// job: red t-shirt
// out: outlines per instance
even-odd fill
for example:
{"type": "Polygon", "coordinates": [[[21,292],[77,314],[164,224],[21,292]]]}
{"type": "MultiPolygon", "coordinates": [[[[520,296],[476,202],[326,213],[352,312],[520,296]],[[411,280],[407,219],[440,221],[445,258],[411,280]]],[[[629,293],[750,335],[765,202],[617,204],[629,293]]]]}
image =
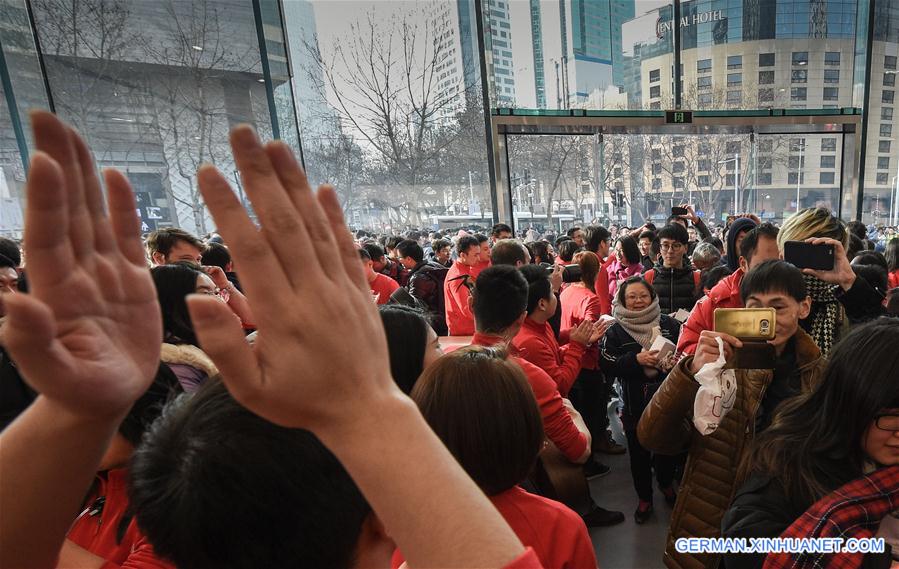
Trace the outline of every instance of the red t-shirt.
{"type": "Polygon", "coordinates": [[[445,313],[449,336],[469,336],[474,334],[475,330],[474,317],[468,305],[470,294],[463,277],[467,275],[470,280],[474,278],[473,268],[457,260],[448,271],[444,281],[444,291],[445,313]]]}
{"type": "Polygon", "coordinates": [[[377,273],[376,272],[374,281],[370,281],[370,286],[372,294],[378,296],[376,301],[378,305],[382,305],[388,303],[393,292],[399,288],[399,284],[391,278],[383,274],[377,273]]]}
{"type": "MultiPolygon", "coordinates": [[[[580,516],[559,502],[531,494],[516,486],[508,490],[490,498],[491,501],[524,545],[535,552],[543,567],[555,569],[596,569],[597,563],[593,547],[586,527],[580,516]]],[[[392,565],[394,569],[398,568],[405,560],[398,550],[394,556],[392,565]]],[[[506,567],[519,567],[516,563],[506,567]]],[[[534,567],[529,564],[522,567],[534,567]]]]}
{"type": "MultiPolygon", "coordinates": [[[[587,437],[578,430],[568,411],[565,407],[555,382],[543,370],[531,363],[519,357],[513,345],[510,349],[510,360],[515,362],[522,368],[535,396],[544,424],[544,430],[546,435],[559,449],[567,458],[573,462],[579,459],[587,450],[587,437]]],[[[504,341],[499,337],[476,333],[472,339],[472,345],[487,346],[493,346],[504,341]]]]}
{"type": "MultiPolygon", "coordinates": [[[[568,337],[571,329],[575,327],[584,320],[597,321],[603,313],[598,295],[594,294],[582,285],[568,287],[561,293],[560,298],[562,306],[562,313],[560,329],[560,337],[568,337]]],[[[597,345],[584,351],[582,363],[583,369],[597,369],[599,353],[597,345]]],[[[606,284],[605,291],[608,295],[608,285],[606,284]]]]}
{"type": "Polygon", "coordinates": [[[118,528],[128,506],[126,487],[127,470],[123,469],[115,469],[107,472],[105,477],[98,475],[97,489],[87,501],[87,507],[77,519],[67,534],[67,538],[79,546],[107,560],[102,569],[122,568],[127,569],[175,569],[173,565],[157,557],[152,547],[140,531],[134,518],[130,520],[121,542],[117,541],[118,528]],[[98,497],[105,497],[102,507],[96,506],[98,497]]]}
{"type": "Polygon", "coordinates": [[[611,299],[609,295],[609,274],[608,269],[616,260],[615,255],[610,255],[605,261],[601,263],[600,269],[597,275],[594,286],[600,305],[600,314],[604,314],[611,315],[611,299]]]}

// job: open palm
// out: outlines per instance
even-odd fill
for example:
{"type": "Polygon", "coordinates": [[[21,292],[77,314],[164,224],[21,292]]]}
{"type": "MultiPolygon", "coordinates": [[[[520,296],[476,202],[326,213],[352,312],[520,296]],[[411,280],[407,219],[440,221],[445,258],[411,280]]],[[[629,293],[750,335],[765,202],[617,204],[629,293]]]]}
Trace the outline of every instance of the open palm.
{"type": "Polygon", "coordinates": [[[35,142],[39,152],[34,156],[28,178],[25,239],[28,262],[27,269],[31,295],[10,295],[6,302],[8,318],[2,338],[26,381],[42,394],[78,414],[100,416],[123,413],[146,390],[158,367],[162,331],[160,311],[142,248],[134,198],[126,178],[118,171],[107,171],[108,215],[89,151],[81,138],[50,113],[39,112],[32,114],[35,142]]]}

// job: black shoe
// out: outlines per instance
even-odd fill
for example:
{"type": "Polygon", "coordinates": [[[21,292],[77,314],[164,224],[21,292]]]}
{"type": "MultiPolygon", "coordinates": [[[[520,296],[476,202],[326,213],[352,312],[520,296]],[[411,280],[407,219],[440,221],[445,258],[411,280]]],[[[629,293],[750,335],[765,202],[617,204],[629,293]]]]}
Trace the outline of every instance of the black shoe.
{"type": "Polygon", "coordinates": [[[651,502],[646,509],[642,509],[638,507],[634,514],[634,519],[637,524],[643,524],[649,519],[653,512],[653,507],[651,502]]]}
{"type": "Polygon", "coordinates": [[[584,522],[587,527],[601,527],[615,525],[624,522],[626,516],[621,512],[607,510],[599,506],[594,504],[593,509],[588,513],[582,517],[584,522]]]}
{"type": "Polygon", "coordinates": [[[618,455],[626,453],[626,448],[617,444],[614,440],[610,431],[606,431],[605,433],[600,433],[593,442],[592,447],[593,452],[597,452],[607,454],[618,455]]]}
{"type": "Polygon", "coordinates": [[[677,495],[672,485],[671,487],[660,489],[663,493],[666,504],[673,507],[676,503],[677,495]]]}
{"type": "Polygon", "coordinates": [[[590,460],[583,467],[585,477],[588,480],[605,476],[611,471],[610,467],[595,460],[590,460]]]}

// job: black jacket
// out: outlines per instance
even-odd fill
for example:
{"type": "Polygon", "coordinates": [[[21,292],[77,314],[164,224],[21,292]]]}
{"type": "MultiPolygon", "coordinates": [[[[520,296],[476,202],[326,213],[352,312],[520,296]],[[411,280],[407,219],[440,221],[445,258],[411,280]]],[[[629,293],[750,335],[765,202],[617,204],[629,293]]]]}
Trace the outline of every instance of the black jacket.
{"type": "Polygon", "coordinates": [[[20,375],[16,366],[4,349],[0,348],[0,431],[4,430],[9,424],[31,404],[38,394],[26,384],[20,375]]]}
{"type": "Polygon", "coordinates": [[[448,333],[445,316],[444,281],[448,272],[448,269],[436,263],[424,261],[415,266],[410,272],[408,287],[408,291],[412,296],[425,305],[430,313],[432,325],[439,336],[444,336],[448,333]]]}
{"type": "MultiPolygon", "coordinates": [[[[725,514],[722,521],[721,536],[725,538],[747,538],[778,537],[812,505],[796,499],[788,494],[778,479],[753,473],[736,493],[730,507],[725,514]]],[[[762,569],[766,554],[724,554],[723,559],[723,569],[762,569]]],[[[865,554],[862,569],[889,569],[892,557],[888,551],[882,554],[865,554]]]]}
{"type": "MultiPolygon", "coordinates": [[[[664,380],[667,374],[661,374],[653,378],[646,377],[644,368],[637,362],[636,356],[644,348],[628,334],[620,324],[616,323],[606,333],[601,341],[600,366],[607,377],[617,377],[622,387],[623,403],[622,421],[625,429],[636,429],[637,422],[652,396],[652,389],[664,380]]],[[[676,345],[679,338],[680,322],[662,313],[659,324],[662,335],[676,345]]]]}
{"type": "Polygon", "coordinates": [[[655,274],[652,284],[659,298],[660,307],[663,314],[671,314],[682,308],[690,312],[698,299],[701,288],[696,285],[696,280],[692,266],[687,264],[681,269],[666,268],[660,263],[653,268],[655,274]]]}

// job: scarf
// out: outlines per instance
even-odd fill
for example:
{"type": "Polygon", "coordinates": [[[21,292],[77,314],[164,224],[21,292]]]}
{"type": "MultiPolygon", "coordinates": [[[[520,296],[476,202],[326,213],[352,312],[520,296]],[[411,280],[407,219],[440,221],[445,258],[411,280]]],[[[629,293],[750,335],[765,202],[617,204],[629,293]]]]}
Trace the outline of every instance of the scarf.
{"type": "Polygon", "coordinates": [[[842,317],[840,304],[833,294],[833,286],[811,275],[803,275],[813,308],[808,329],[809,333],[820,349],[823,356],[827,356],[834,343],[838,329],[841,323],[842,317]]]}
{"type": "Polygon", "coordinates": [[[661,310],[659,305],[658,298],[655,298],[651,304],[643,310],[637,311],[627,309],[616,301],[613,306],[612,316],[614,316],[625,331],[645,349],[649,350],[654,339],[653,334],[653,329],[659,326],[661,310]]]}

